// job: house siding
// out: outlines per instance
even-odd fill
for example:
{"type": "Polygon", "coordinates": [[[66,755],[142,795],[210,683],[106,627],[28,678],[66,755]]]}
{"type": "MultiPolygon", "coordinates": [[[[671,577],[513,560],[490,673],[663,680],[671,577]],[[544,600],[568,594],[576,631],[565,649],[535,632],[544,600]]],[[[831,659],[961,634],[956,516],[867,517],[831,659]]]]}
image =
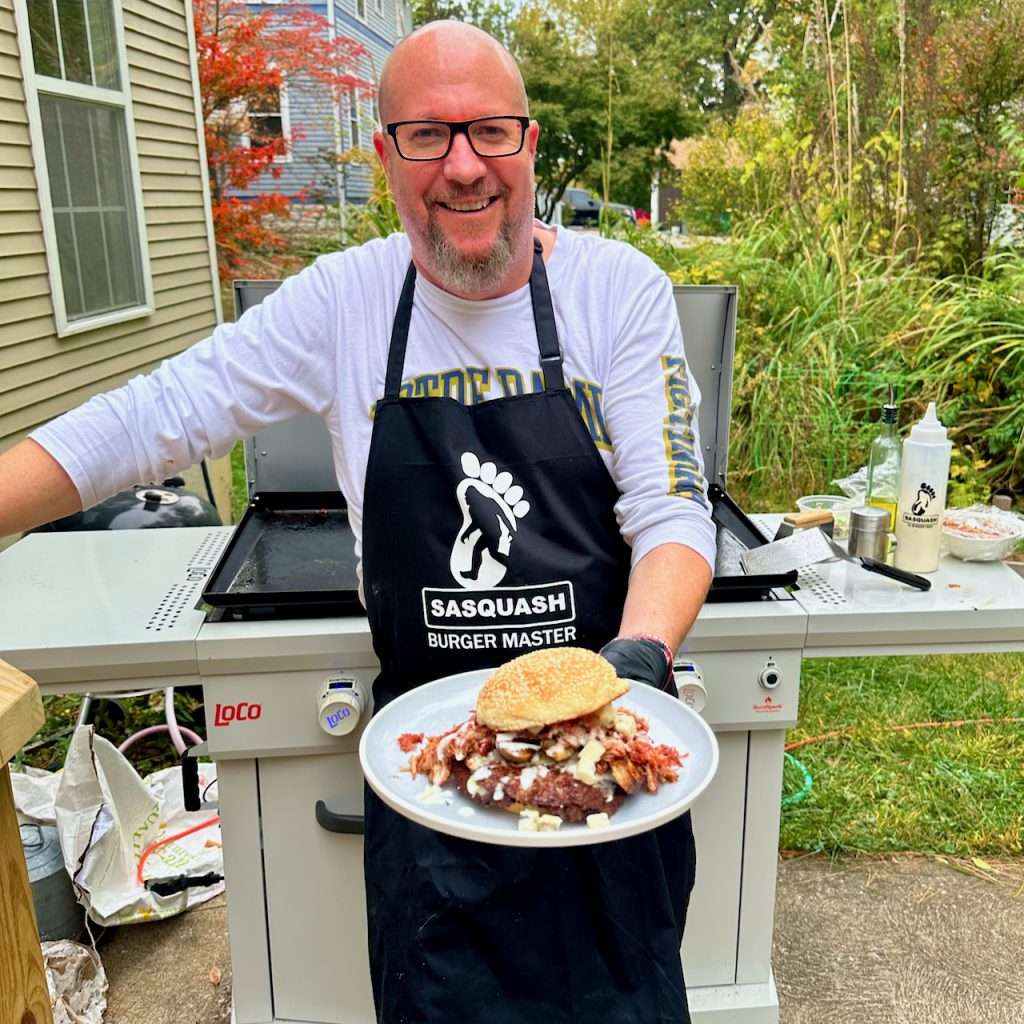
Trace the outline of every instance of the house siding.
{"type": "MultiPolygon", "coordinates": [[[[240,194],[250,196],[276,192],[314,202],[337,202],[338,178],[333,165],[335,146],[332,104],[322,88],[302,79],[288,82],[287,103],[291,132],[296,136],[289,158],[277,164],[272,172],[265,173],[240,194]]],[[[337,35],[356,39],[367,51],[356,72],[375,85],[384,62],[398,40],[410,31],[411,15],[405,0],[366,0],[366,19],[357,17],[356,0],[334,0],[334,17],[337,35]]],[[[341,169],[342,189],[347,203],[366,203],[371,191],[372,175],[369,165],[347,164],[341,169]]],[[[372,137],[375,119],[375,106],[372,99],[359,99],[359,145],[372,157],[372,137]]],[[[340,117],[342,151],[349,150],[354,145],[347,108],[343,102],[340,117]]],[[[328,17],[328,6],[321,4],[311,6],[319,14],[328,17]]],[[[249,9],[261,10],[264,6],[254,2],[249,9]]]]}
{"type": "Polygon", "coordinates": [[[0,256],[5,286],[0,294],[0,451],[36,427],[96,394],[120,385],[209,334],[218,321],[217,287],[212,266],[188,36],[188,0],[123,0],[123,18],[147,238],[147,253],[153,282],[155,310],[152,315],[61,338],[57,337],[13,10],[14,0],[0,0],[0,256]]]}

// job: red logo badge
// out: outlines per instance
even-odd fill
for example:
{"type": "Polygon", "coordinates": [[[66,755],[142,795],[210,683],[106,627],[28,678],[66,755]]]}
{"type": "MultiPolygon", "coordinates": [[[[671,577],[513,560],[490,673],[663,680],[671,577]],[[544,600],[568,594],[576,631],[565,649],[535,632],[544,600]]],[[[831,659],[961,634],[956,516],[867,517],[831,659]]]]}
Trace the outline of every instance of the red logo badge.
{"type": "Polygon", "coordinates": [[[236,721],[256,721],[262,716],[262,704],[243,702],[237,704],[215,705],[214,727],[225,727],[236,721]]]}

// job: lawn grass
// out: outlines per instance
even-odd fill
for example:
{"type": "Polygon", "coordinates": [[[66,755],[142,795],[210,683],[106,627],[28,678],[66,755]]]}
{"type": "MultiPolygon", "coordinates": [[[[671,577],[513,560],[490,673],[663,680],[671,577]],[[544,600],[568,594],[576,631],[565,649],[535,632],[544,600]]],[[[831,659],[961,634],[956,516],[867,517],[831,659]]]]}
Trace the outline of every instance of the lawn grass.
{"type": "MultiPolygon", "coordinates": [[[[1024,854],[1024,723],[893,731],[894,724],[1024,716],[1024,654],[811,660],[803,664],[799,725],[788,734],[787,743],[847,729],[849,736],[803,746],[792,753],[812,775],[812,789],[802,800],[791,803],[804,784],[800,767],[786,762],[780,848],[838,855],[908,851],[970,857],[1024,854]]],[[[98,730],[116,744],[134,730],[163,721],[159,696],[123,702],[128,721],[120,722],[104,712],[98,730]]],[[[176,762],[170,742],[159,736],[138,745],[128,755],[142,774],[176,762]]],[[[45,697],[48,719],[41,736],[53,734],[75,722],[77,696],[45,697]]],[[[24,755],[23,762],[52,769],[61,765],[67,737],[24,755]]],[[[201,709],[187,697],[179,700],[179,721],[202,731],[201,709]]]]}
{"type": "Polygon", "coordinates": [[[239,442],[234,445],[231,454],[231,472],[232,494],[231,502],[232,524],[238,523],[244,513],[248,503],[248,493],[247,478],[244,460],[244,442],[239,442]]]}
{"type": "MultiPolygon", "coordinates": [[[[892,724],[1024,716],[1024,654],[812,660],[803,663],[799,725],[787,736],[787,743],[840,730],[850,730],[850,736],[802,746],[791,754],[808,769],[814,781],[809,796],[782,808],[781,849],[814,850],[834,855],[854,852],[887,853],[904,850],[968,856],[1024,853],[1024,722],[893,732],[892,724]]],[[[804,783],[799,767],[787,762],[784,793],[794,798],[804,783]]]]}

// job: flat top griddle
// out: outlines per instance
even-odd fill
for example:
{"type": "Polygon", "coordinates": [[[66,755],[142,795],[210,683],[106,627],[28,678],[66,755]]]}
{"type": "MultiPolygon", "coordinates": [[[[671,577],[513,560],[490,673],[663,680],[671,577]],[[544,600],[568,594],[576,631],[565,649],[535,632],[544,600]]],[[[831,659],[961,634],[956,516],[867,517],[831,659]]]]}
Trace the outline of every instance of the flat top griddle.
{"type": "Polygon", "coordinates": [[[317,609],[342,614],[361,614],[353,535],[343,497],[339,492],[274,492],[255,495],[208,580],[201,600],[212,607],[265,614],[317,609]]]}
{"type": "MultiPolygon", "coordinates": [[[[256,494],[208,580],[200,602],[222,612],[257,618],[302,615],[361,615],[353,535],[341,492],[271,492],[256,494]]],[[[772,590],[796,584],[797,573],[745,575],[739,557],[745,551],[769,542],[723,489],[713,484],[708,493],[718,533],[715,577],[708,598],[708,602],[769,600],[772,590]]]]}

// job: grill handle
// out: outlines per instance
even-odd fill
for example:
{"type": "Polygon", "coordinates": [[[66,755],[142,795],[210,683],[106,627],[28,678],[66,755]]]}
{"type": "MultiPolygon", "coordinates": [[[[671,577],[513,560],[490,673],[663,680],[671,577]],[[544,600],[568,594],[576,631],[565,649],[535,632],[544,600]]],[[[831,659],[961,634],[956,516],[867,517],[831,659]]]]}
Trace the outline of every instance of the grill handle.
{"type": "Polygon", "coordinates": [[[364,819],[362,815],[340,814],[332,811],[323,800],[317,800],[315,806],[316,820],[321,827],[327,831],[336,833],[356,835],[364,835],[364,819]]]}

